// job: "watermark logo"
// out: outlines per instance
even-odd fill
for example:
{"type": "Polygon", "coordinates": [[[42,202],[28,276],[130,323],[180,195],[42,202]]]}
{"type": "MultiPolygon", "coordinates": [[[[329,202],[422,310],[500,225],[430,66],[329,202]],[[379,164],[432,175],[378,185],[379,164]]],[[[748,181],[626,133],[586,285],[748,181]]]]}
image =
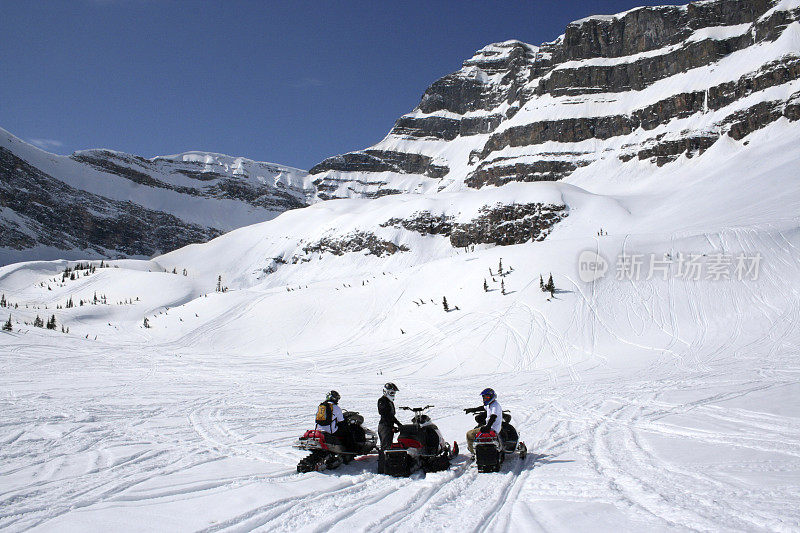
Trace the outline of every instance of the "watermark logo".
{"type": "Polygon", "coordinates": [[[586,283],[590,283],[603,277],[609,271],[609,263],[602,255],[595,251],[591,250],[585,250],[579,255],[578,264],[578,272],[580,280],[586,283]]]}
{"type": "MultiPolygon", "coordinates": [[[[761,268],[762,257],[760,253],[747,254],[705,253],[626,253],[618,254],[614,267],[616,281],[662,280],[675,279],[690,281],[758,281],[761,268]]],[[[598,280],[608,274],[610,263],[596,251],[585,250],[578,257],[578,273],[581,281],[588,283],[598,280]]]]}

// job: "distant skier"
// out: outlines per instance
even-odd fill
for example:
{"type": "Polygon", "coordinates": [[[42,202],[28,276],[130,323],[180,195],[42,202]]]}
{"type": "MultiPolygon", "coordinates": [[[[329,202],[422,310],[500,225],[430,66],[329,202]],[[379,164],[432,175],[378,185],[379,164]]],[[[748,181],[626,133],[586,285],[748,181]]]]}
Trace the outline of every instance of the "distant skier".
{"type": "Polygon", "coordinates": [[[347,449],[353,449],[353,441],[351,433],[345,424],[339,424],[345,421],[342,411],[338,404],[341,396],[337,391],[333,390],[326,395],[326,400],[319,404],[315,420],[317,430],[332,434],[340,439],[347,449]]]}
{"type": "MultiPolygon", "coordinates": [[[[481,393],[483,404],[483,408],[486,412],[486,419],[484,425],[468,431],[466,435],[469,452],[474,455],[474,441],[479,433],[488,433],[493,430],[496,433],[502,445],[501,430],[503,419],[502,412],[502,408],[497,400],[497,395],[494,390],[490,388],[486,388],[481,393]]],[[[477,408],[465,409],[466,413],[481,411],[480,407],[477,408]]]]}
{"type": "Polygon", "coordinates": [[[389,382],[385,384],[382,395],[377,402],[378,411],[380,416],[380,421],[378,427],[378,433],[380,441],[380,445],[378,461],[378,473],[384,473],[384,450],[388,448],[392,445],[395,429],[399,430],[401,424],[396,417],[396,409],[394,403],[394,398],[399,389],[394,383],[389,382]]]}

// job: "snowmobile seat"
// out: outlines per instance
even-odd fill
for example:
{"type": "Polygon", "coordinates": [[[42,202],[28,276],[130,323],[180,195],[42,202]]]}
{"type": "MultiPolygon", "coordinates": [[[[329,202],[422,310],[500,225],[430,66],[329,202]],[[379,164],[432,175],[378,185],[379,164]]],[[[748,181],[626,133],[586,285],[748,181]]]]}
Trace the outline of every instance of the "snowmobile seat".
{"type": "Polygon", "coordinates": [[[421,428],[421,436],[423,439],[424,450],[426,455],[436,455],[439,451],[439,438],[435,428],[430,426],[421,428]]]}
{"type": "Polygon", "coordinates": [[[335,435],[331,433],[325,432],[319,432],[323,434],[325,441],[326,445],[341,445],[342,443],[340,439],[335,435]]]}
{"type": "Polygon", "coordinates": [[[416,439],[416,427],[412,424],[402,424],[397,438],[412,438],[416,439]]]}

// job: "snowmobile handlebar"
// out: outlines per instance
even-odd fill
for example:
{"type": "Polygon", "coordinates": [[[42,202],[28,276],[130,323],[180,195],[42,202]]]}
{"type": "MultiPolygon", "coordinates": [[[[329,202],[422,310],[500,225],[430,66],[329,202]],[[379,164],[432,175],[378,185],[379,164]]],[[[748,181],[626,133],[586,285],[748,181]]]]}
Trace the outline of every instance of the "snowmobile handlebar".
{"type": "Polygon", "coordinates": [[[411,411],[416,413],[420,413],[430,408],[434,408],[434,405],[427,405],[424,407],[418,407],[414,408],[406,406],[401,406],[400,409],[405,410],[411,411]]]}

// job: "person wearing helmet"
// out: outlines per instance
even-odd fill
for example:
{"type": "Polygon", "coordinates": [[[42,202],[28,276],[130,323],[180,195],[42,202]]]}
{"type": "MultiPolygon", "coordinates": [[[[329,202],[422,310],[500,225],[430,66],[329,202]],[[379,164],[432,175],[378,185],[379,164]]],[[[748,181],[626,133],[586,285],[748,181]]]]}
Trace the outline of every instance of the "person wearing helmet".
{"type": "Polygon", "coordinates": [[[401,424],[396,417],[396,409],[394,403],[394,398],[399,389],[394,383],[389,382],[384,385],[382,396],[378,399],[377,406],[380,417],[380,421],[378,427],[378,433],[380,441],[380,445],[378,461],[378,473],[384,473],[384,450],[388,448],[392,445],[394,432],[399,431],[401,424]]]}
{"type": "MultiPolygon", "coordinates": [[[[483,408],[486,413],[486,420],[484,424],[467,432],[466,437],[470,453],[474,455],[474,441],[479,433],[487,433],[494,431],[500,440],[502,421],[503,423],[502,412],[502,408],[497,400],[497,395],[494,390],[490,388],[486,388],[480,393],[483,401],[483,408]]],[[[465,412],[474,412],[480,408],[474,409],[465,409],[465,412]]]]}
{"type": "Polygon", "coordinates": [[[338,404],[341,396],[337,391],[331,390],[326,396],[325,401],[319,405],[316,420],[316,429],[334,435],[340,439],[347,449],[352,449],[353,445],[352,438],[348,429],[344,423],[345,420],[341,409],[338,404]]]}

